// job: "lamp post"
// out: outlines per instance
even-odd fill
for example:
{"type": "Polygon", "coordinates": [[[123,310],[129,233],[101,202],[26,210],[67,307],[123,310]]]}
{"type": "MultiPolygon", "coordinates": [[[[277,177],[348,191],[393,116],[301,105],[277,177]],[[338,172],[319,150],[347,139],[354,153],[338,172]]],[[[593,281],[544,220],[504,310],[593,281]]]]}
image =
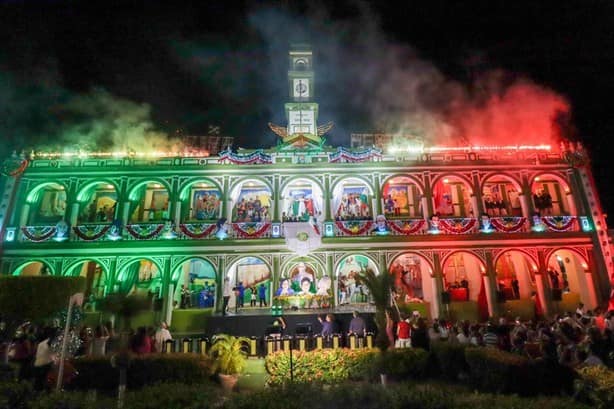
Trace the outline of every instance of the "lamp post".
{"type": "Polygon", "coordinates": [[[84,295],[83,293],[74,293],[69,299],[69,304],[67,314],[66,322],[61,346],[60,359],[58,371],[58,376],[56,384],[56,391],[60,391],[62,386],[64,369],[64,364],[66,352],[68,335],[69,335],[70,327],[72,316],[73,306],[76,305],[80,307],[83,303],[84,295]]]}

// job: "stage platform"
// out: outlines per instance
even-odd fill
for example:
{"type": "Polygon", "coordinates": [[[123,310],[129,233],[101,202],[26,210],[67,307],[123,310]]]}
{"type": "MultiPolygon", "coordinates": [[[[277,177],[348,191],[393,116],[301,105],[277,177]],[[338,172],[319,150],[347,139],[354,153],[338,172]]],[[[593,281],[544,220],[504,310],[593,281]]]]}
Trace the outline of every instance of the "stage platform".
{"type": "MultiPolygon", "coordinates": [[[[273,316],[270,308],[251,308],[238,309],[237,313],[232,312],[226,315],[217,314],[208,317],[204,331],[204,335],[208,337],[218,333],[224,333],[237,336],[258,337],[263,337],[267,330],[278,316],[273,316]]],[[[340,333],[347,333],[353,310],[339,308],[334,310],[324,309],[284,310],[282,316],[286,323],[285,335],[296,335],[297,331],[304,334],[308,333],[319,334],[322,328],[317,316],[323,316],[331,312],[334,316],[340,333]]],[[[375,331],[374,313],[369,311],[359,313],[365,321],[368,331],[375,331]]]]}

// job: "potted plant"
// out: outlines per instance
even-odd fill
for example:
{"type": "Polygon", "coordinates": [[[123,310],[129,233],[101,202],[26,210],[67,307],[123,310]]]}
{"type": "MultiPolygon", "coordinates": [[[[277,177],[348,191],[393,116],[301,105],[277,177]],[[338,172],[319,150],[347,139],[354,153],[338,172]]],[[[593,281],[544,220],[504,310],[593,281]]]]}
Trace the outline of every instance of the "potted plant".
{"type": "Polygon", "coordinates": [[[235,387],[239,375],[243,370],[245,365],[247,354],[243,347],[250,341],[245,337],[237,337],[225,334],[220,334],[215,336],[214,342],[210,350],[210,355],[213,359],[212,368],[213,373],[217,373],[220,379],[221,384],[225,390],[230,391],[235,387]]]}

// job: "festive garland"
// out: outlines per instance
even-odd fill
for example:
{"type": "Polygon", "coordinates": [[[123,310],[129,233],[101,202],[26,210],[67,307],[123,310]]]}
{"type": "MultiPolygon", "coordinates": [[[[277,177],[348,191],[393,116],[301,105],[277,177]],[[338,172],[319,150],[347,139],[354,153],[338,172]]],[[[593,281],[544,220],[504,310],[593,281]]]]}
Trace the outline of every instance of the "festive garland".
{"type": "Polygon", "coordinates": [[[140,240],[148,240],[157,237],[162,231],[166,224],[147,224],[143,225],[137,224],[127,224],[126,228],[129,234],[134,238],[140,240]]]}
{"type": "Polygon", "coordinates": [[[200,239],[204,238],[208,236],[212,233],[216,226],[216,224],[211,224],[201,223],[199,224],[179,224],[179,228],[182,233],[186,236],[193,239],[200,239]]]}
{"type": "Polygon", "coordinates": [[[30,162],[26,159],[9,159],[4,162],[2,168],[2,174],[7,176],[14,177],[19,175],[24,172],[30,162]]]}
{"type": "Polygon", "coordinates": [[[382,158],[382,151],[376,148],[371,148],[355,152],[351,151],[346,148],[342,147],[338,147],[337,152],[329,154],[329,162],[332,163],[343,161],[351,163],[362,162],[371,160],[374,158],[382,158]]]}
{"type": "Polygon", "coordinates": [[[362,235],[366,232],[370,230],[373,224],[373,221],[336,221],[335,223],[338,229],[342,231],[344,234],[351,235],[362,235]]]}
{"type": "Polygon", "coordinates": [[[227,161],[233,164],[272,164],[272,159],[271,155],[266,154],[260,149],[248,154],[238,154],[233,152],[229,150],[225,150],[220,152],[218,162],[221,163],[227,161]]]}
{"type": "Polygon", "coordinates": [[[233,228],[241,238],[258,238],[265,234],[269,229],[272,225],[269,223],[233,223],[232,226],[233,228]]]}
{"type": "Polygon", "coordinates": [[[477,219],[473,218],[455,218],[451,219],[439,219],[439,228],[446,233],[453,234],[465,234],[470,232],[477,224],[477,219]]]}
{"type": "Polygon", "coordinates": [[[542,221],[547,227],[549,231],[560,232],[565,232],[569,231],[573,228],[576,217],[574,216],[542,216],[542,221]]]}
{"type": "Polygon", "coordinates": [[[526,217],[494,217],[489,219],[492,226],[496,231],[500,232],[509,233],[513,233],[521,231],[524,227],[526,222],[526,217]]]}
{"type": "Polygon", "coordinates": [[[56,226],[26,226],[21,228],[22,232],[27,239],[34,242],[41,242],[46,241],[56,235],[57,231],[56,226]]]}
{"type": "Polygon", "coordinates": [[[73,230],[78,237],[82,240],[87,241],[95,241],[99,239],[105,235],[112,226],[108,224],[106,225],[84,225],[74,226],[73,230]]]}
{"type": "Polygon", "coordinates": [[[400,234],[405,235],[410,235],[415,233],[419,231],[423,228],[425,224],[425,220],[420,219],[418,220],[389,220],[387,223],[390,228],[394,231],[400,234]]]}

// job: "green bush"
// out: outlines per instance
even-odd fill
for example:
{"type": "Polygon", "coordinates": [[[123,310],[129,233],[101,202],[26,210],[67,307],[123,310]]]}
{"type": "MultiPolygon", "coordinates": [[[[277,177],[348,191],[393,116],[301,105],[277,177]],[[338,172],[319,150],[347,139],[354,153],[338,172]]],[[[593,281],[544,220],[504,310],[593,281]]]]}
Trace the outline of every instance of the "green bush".
{"type": "Polygon", "coordinates": [[[30,409],[108,409],[116,406],[114,399],[98,396],[92,393],[78,392],[53,392],[42,394],[31,400],[28,407],[30,409]]]}
{"type": "Polygon", "coordinates": [[[141,390],[127,392],[125,402],[125,407],[131,409],[148,409],[152,408],[175,409],[192,409],[212,407],[221,397],[221,389],[211,384],[207,385],[197,384],[188,385],[183,383],[162,383],[156,385],[143,387],[141,390]]]}
{"type": "Polygon", "coordinates": [[[575,395],[578,399],[592,404],[599,408],[610,408],[614,407],[614,370],[601,366],[596,367],[588,367],[579,370],[580,378],[574,382],[575,395]]]}
{"type": "Polygon", "coordinates": [[[431,344],[431,352],[443,378],[450,380],[458,380],[462,374],[467,374],[469,370],[465,357],[465,350],[468,346],[458,343],[436,342],[431,344]]]}
{"type": "MultiPolygon", "coordinates": [[[[127,371],[127,387],[131,389],[168,381],[181,382],[187,384],[208,382],[210,375],[210,362],[208,358],[193,354],[154,354],[142,356],[134,356],[127,371]]],[[[110,390],[118,388],[119,370],[111,366],[110,357],[85,357],[83,358],[75,359],[73,363],[78,375],[69,386],[71,389],[82,390],[96,389],[101,390],[110,390]]]]}
{"type": "MultiPolygon", "coordinates": [[[[363,379],[367,377],[378,352],[374,350],[327,349],[312,351],[292,351],[293,378],[295,383],[310,383],[333,384],[350,379],[363,379]]],[[[265,367],[269,376],[266,383],[272,386],[285,384],[290,381],[290,353],[285,351],[280,351],[266,356],[265,367]]]]}
{"type": "Polygon", "coordinates": [[[26,382],[7,381],[0,383],[0,409],[23,409],[27,408],[27,402],[30,398],[33,391],[30,383],[26,382]]]}
{"type": "Polygon", "coordinates": [[[466,361],[470,370],[470,376],[473,386],[483,391],[488,391],[500,393],[517,393],[524,396],[530,396],[540,394],[550,394],[565,391],[571,392],[571,388],[575,377],[574,371],[557,363],[541,360],[530,361],[528,358],[491,348],[466,348],[465,353],[466,361]]]}
{"type": "Polygon", "coordinates": [[[429,365],[431,361],[429,352],[422,349],[404,348],[400,349],[390,349],[378,356],[376,364],[372,367],[371,380],[378,380],[381,373],[385,374],[394,380],[413,379],[420,379],[426,377],[430,372],[429,365]]]}

